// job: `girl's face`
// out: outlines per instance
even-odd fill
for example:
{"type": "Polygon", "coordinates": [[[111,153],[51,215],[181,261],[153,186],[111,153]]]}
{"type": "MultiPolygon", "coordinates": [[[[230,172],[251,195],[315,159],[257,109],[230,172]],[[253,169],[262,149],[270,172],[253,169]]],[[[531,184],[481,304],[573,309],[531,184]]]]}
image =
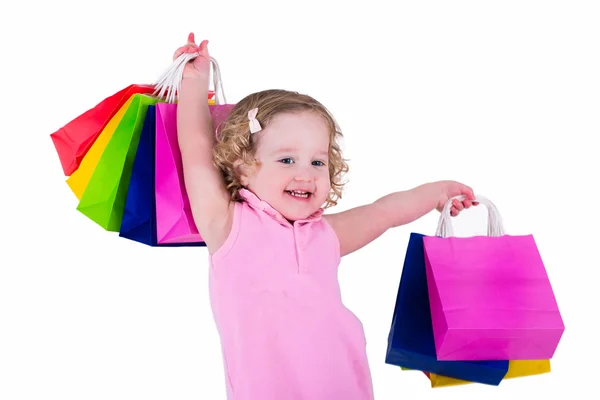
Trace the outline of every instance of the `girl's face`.
{"type": "Polygon", "coordinates": [[[290,221],[306,218],[315,212],[325,203],[331,188],[328,159],[330,134],[326,122],[317,114],[306,111],[276,114],[263,130],[254,134],[259,136],[255,157],[259,164],[242,175],[242,184],[264,201],[269,204],[290,221]]]}

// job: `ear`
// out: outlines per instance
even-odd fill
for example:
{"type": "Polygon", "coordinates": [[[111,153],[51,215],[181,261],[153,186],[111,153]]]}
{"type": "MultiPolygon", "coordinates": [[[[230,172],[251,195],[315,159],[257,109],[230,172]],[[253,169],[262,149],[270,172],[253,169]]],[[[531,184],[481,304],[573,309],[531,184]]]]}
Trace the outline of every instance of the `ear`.
{"type": "Polygon", "coordinates": [[[243,160],[239,160],[234,163],[234,167],[242,185],[242,186],[247,187],[248,185],[253,172],[253,168],[245,163],[243,160]]]}

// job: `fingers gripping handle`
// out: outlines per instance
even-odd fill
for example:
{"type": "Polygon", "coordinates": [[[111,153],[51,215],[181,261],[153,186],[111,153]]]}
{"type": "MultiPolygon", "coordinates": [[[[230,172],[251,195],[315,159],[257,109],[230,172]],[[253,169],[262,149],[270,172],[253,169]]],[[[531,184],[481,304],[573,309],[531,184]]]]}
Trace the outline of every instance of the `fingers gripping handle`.
{"type": "MultiPolygon", "coordinates": [[[[184,53],[174,60],[170,67],[166,69],[156,82],[155,87],[154,95],[159,98],[163,99],[169,103],[174,103],[177,99],[180,92],[181,84],[183,77],[185,66],[199,55],[198,53],[184,53]]],[[[215,58],[211,57],[210,60],[212,66],[213,84],[215,95],[215,104],[226,104],[226,101],[219,66],[215,58]]]]}
{"type": "Polygon", "coordinates": [[[169,103],[174,103],[178,95],[183,75],[184,68],[188,62],[194,58],[194,55],[189,53],[183,53],[176,59],[172,63],[159,78],[156,84],[154,95],[164,100],[169,103]]]}
{"type": "MultiPolygon", "coordinates": [[[[505,232],[502,219],[497,208],[491,201],[486,198],[478,195],[474,201],[486,206],[488,213],[488,219],[487,236],[501,236],[505,234],[505,232]]],[[[438,225],[435,236],[446,237],[454,236],[451,219],[450,210],[452,206],[452,202],[456,199],[462,201],[466,199],[466,196],[462,195],[450,198],[446,203],[442,211],[438,221],[438,225]]]]}

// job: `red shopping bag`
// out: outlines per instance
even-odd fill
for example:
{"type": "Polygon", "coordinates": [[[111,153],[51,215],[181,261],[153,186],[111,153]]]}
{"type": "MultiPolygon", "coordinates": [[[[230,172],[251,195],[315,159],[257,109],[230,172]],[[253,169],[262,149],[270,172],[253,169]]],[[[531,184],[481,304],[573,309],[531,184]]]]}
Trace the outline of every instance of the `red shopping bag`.
{"type": "Polygon", "coordinates": [[[137,84],[133,84],[106,98],[91,109],[83,113],[50,135],[57,152],[65,175],[69,176],[78,168],[81,161],[100,133],[110,120],[132,95],[137,94],[151,94],[155,89],[154,85],[137,84]]]}

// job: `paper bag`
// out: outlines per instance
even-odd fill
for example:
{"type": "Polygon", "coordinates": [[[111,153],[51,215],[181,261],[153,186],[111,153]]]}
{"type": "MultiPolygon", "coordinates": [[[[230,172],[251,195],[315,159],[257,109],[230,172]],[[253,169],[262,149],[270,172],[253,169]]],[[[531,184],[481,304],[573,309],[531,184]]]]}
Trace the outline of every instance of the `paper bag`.
{"type": "Polygon", "coordinates": [[[488,236],[462,237],[452,237],[449,213],[450,200],[442,212],[436,236],[428,236],[423,239],[426,261],[427,278],[436,351],[438,360],[531,360],[552,359],[564,330],[564,325],[544,264],[532,235],[511,236],[504,234],[503,224],[496,207],[487,199],[478,196],[479,203],[487,207],[489,223],[488,236]]]}
{"type": "Polygon", "coordinates": [[[152,96],[135,94],[123,117],[109,141],[96,167],[76,209],[107,230],[118,232],[121,225],[132,168],[141,132],[148,106],[155,104],[158,100],[152,96]]]}
{"type": "Polygon", "coordinates": [[[508,361],[438,361],[436,356],[429,302],[423,245],[423,235],[418,233],[411,233],[406,253],[389,336],[385,363],[405,368],[430,372],[465,380],[492,385],[497,385],[501,382],[508,370],[508,361]]]}
{"type": "Polygon", "coordinates": [[[135,94],[150,94],[154,89],[154,85],[131,85],[104,99],[94,107],[80,115],[50,135],[60,160],[65,175],[70,176],[79,166],[82,159],[108,123],[122,106],[135,94]]]}
{"type": "MultiPolygon", "coordinates": [[[[184,180],[181,157],[177,136],[177,104],[162,103],[157,105],[156,140],[155,193],[156,205],[157,239],[160,244],[173,243],[188,243],[192,242],[203,243],[203,239],[194,222],[184,180]]],[[[222,124],[234,106],[233,104],[209,106],[213,122],[213,127],[216,128],[222,124]]]]}

